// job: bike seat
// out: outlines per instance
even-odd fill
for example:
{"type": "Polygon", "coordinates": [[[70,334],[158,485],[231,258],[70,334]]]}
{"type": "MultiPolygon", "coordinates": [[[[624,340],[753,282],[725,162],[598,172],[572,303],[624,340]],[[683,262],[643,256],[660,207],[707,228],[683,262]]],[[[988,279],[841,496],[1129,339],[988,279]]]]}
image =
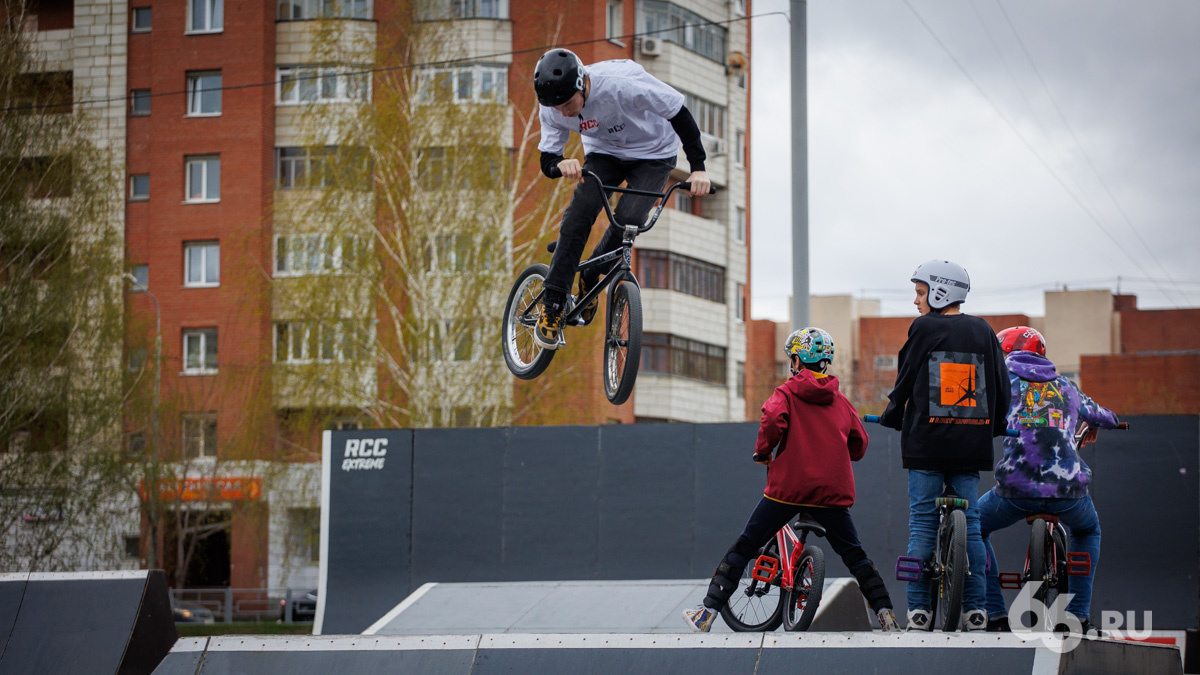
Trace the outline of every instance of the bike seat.
{"type": "Polygon", "coordinates": [[[1058,518],[1054,515],[1042,513],[1033,514],[1026,517],[1026,524],[1032,524],[1034,520],[1040,518],[1049,523],[1053,524],[1058,523],[1058,518]]]}
{"type": "Polygon", "coordinates": [[[557,245],[557,239],[548,243],[546,248],[549,253],[554,253],[557,245]]]}
{"type": "Polygon", "coordinates": [[[814,534],[819,537],[826,537],[826,532],[825,528],[815,521],[812,517],[802,513],[792,527],[797,530],[806,530],[814,534]]]}

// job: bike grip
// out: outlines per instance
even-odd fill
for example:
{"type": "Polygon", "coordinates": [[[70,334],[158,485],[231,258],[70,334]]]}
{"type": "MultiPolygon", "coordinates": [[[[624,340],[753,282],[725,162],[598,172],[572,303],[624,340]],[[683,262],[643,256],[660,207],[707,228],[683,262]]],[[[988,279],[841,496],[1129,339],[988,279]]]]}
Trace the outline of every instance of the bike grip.
{"type": "Polygon", "coordinates": [[[870,423],[879,423],[881,418],[877,415],[872,415],[868,414],[863,416],[863,421],[870,423]]]}
{"type": "Polygon", "coordinates": [[[757,463],[760,462],[766,461],[770,459],[770,454],[761,454],[755,453],[752,457],[753,461],[757,463]]]}
{"type": "Polygon", "coordinates": [[[1019,437],[1020,433],[1018,429],[1007,429],[1004,434],[1008,437],[1019,437]]]}
{"type": "MultiPolygon", "coordinates": [[[[683,181],[678,184],[678,188],[686,191],[690,191],[692,185],[687,181],[683,181]]],[[[709,192],[706,194],[716,194],[717,191],[715,186],[710,186],[709,192]]]]}
{"type": "Polygon", "coordinates": [[[1129,424],[1126,422],[1121,422],[1114,428],[1121,430],[1126,430],[1129,428],[1129,424]]]}

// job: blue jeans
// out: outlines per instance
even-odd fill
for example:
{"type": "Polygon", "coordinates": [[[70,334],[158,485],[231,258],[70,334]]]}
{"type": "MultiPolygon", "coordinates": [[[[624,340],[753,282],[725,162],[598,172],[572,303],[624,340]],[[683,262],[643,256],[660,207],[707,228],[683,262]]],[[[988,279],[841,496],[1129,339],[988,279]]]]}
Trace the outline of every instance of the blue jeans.
{"type": "MultiPolygon", "coordinates": [[[[985,551],[981,536],[978,497],[979,472],[948,472],[917,470],[909,470],[908,487],[910,506],[908,555],[926,561],[933,560],[939,523],[936,499],[941,496],[947,484],[957,496],[968,500],[970,507],[966,510],[968,571],[965,585],[962,612],[985,608],[985,551]]],[[[921,580],[908,583],[906,596],[909,609],[931,610],[931,580],[923,574],[921,580]]]]}
{"type": "MultiPolygon", "coordinates": [[[[1069,548],[1073,551],[1089,553],[1091,560],[1091,570],[1088,576],[1068,576],[1068,592],[1073,595],[1066,609],[1080,620],[1089,618],[1091,595],[1100,550],[1101,532],[1098,515],[1090,496],[1074,499],[1011,499],[998,496],[993,489],[981,497],[979,503],[981,533],[990,559],[997,562],[990,540],[990,533],[1007,527],[1031,515],[1041,513],[1056,515],[1070,533],[1069,548]]],[[[999,582],[999,565],[994,561],[987,575],[987,609],[990,618],[1007,616],[999,582]]]]}

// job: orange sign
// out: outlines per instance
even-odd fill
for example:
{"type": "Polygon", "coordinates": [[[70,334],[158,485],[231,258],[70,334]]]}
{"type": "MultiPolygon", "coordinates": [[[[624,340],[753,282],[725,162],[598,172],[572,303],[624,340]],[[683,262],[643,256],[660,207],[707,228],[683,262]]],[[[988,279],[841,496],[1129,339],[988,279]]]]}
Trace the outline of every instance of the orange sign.
{"type": "MultiPolygon", "coordinates": [[[[163,501],[255,500],[261,498],[261,478],[233,477],[217,477],[213,478],[165,479],[158,482],[158,498],[163,501]]],[[[143,481],[139,486],[139,494],[143,500],[147,499],[145,485],[143,481]]]]}
{"type": "Polygon", "coordinates": [[[941,388],[940,405],[945,406],[955,406],[976,407],[976,373],[974,364],[947,363],[943,361],[940,365],[941,388]]]}

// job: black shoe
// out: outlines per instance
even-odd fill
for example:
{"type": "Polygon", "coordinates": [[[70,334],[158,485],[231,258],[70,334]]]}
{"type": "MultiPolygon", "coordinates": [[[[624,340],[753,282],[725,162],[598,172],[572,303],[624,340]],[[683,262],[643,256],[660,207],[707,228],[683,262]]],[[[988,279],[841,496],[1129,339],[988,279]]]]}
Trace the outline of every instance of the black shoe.
{"type": "Polygon", "coordinates": [[[986,630],[988,632],[1011,632],[1008,617],[1001,617],[996,619],[989,619],[986,630]]]}
{"type": "Polygon", "coordinates": [[[1054,629],[1054,632],[1069,633],[1075,632],[1089,638],[1098,638],[1107,637],[1107,635],[1098,629],[1087,617],[1080,621],[1080,629],[1077,631],[1071,631],[1069,626],[1064,623],[1057,624],[1054,629]]]}
{"type": "MultiPolygon", "coordinates": [[[[590,324],[594,319],[598,309],[598,295],[581,312],[579,317],[584,326],[590,324]]],[[[578,292],[575,297],[575,302],[577,306],[583,299],[595,286],[587,283],[584,276],[581,273],[578,283],[578,292]]]]}

